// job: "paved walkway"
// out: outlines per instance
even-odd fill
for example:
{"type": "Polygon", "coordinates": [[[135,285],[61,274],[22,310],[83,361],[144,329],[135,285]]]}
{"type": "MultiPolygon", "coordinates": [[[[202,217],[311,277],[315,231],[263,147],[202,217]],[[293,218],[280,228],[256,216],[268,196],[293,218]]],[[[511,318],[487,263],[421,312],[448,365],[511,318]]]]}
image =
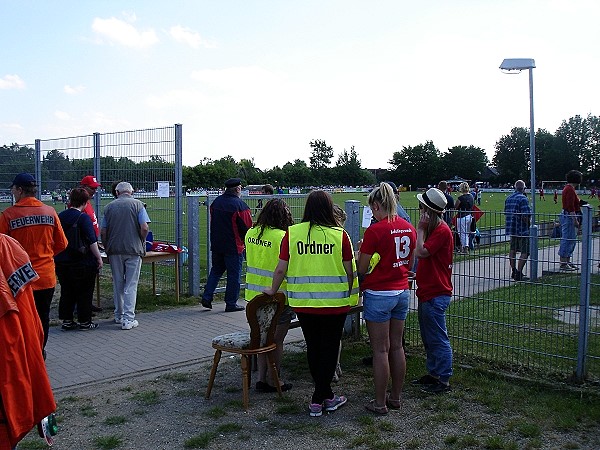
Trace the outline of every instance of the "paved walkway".
{"type": "MultiPolygon", "coordinates": [[[[208,360],[212,361],[214,350],[211,345],[212,338],[218,335],[231,332],[248,330],[245,312],[224,313],[224,304],[216,303],[213,310],[206,310],[200,306],[172,309],[135,315],[141,325],[133,330],[124,331],[111,320],[98,320],[99,326],[96,330],[63,332],[59,326],[51,327],[47,347],[47,358],[46,363],[52,386],[56,392],[69,388],[78,387],[119,378],[189,365],[208,360]]],[[[298,328],[288,332],[288,340],[302,340],[302,331],[298,328]]]]}
{"type": "MultiPolygon", "coordinates": [[[[206,310],[200,306],[172,309],[150,313],[137,314],[140,326],[134,330],[122,331],[120,326],[109,320],[100,320],[98,329],[91,331],[78,331],[64,332],[58,327],[51,327],[47,347],[48,357],[46,362],[52,385],[56,392],[68,389],[145,373],[150,373],[210,360],[214,354],[211,344],[212,338],[221,334],[248,329],[245,312],[224,313],[224,303],[216,303],[213,310],[206,310]]],[[[509,284],[509,271],[506,256],[489,256],[454,264],[455,294],[462,296],[473,296],[478,293],[509,284]]],[[[545,270],[557,271],[556,248],[549,247],[540,251],[539,276],[545,270]]],[[[288,332],[287,342],[304,339],[299,327],[288,332]]],[[[414,297],[410,308],[416,308],[414,297]]],[[[578,261],[579,255],[574,254],[574,260],[578,261]]]]}

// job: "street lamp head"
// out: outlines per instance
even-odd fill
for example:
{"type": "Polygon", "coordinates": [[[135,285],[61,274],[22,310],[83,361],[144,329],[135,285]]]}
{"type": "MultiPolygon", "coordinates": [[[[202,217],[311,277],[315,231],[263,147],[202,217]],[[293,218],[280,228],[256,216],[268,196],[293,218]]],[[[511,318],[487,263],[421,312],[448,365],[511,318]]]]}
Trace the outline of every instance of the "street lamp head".
{"type": "Polygon", "coordinates": [[[535,63],[534,59],[524,58],[513,58],[509,59],[504,59],[502,63],[499,68],[505,71],[518,71],[535,68],[535,63]]]}

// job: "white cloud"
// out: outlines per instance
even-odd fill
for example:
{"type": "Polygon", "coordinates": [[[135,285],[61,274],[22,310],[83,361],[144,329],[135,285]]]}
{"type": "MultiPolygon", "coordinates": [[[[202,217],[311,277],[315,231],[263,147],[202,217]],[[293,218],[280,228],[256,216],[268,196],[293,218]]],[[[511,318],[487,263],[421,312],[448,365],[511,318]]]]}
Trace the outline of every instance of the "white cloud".
{"type": "Polygon", "coordinates": [[[0,89],[25,89],[25,82],[17,75],[6,75],[2,78],[0,78],[0,89]]]}
{"type": "Polygon", "coordinates": [[[116,44],[136,48],[144,48],[152,46],[159,41],[154,29],[150,29],[146,31],[141,31],[137,29],[132,25],[122,20],[113,17],[108,19],[94,18],[92,26],[93,31],[110,42],[116,44]]]}
{"type": "Polygon", "coordinates": [[[216,44],[203,39],[200,34],[188,28],[177,25],[170,28],[169,32],[170,36],[176,41],[188,45],[193,48],[197,48],[201,47],[208,48],[214,48],[216,44]]]}
{"type": "Polygon", "coordinates": [[[11,131],[19,130],[23,130],[24,128],[21,124],[15,123],[0,123],[0,129],[13,130],[11,131]]]}
{"type": "Polygon", "coordinates": [[[65,85],[64,87],[64,91],[66,94],[73,95],[79,94],[85,90],[85,87],[81,85],[75,86],[65,85]]]}
{"type": "Polygon", "coordinates": [[[54,116],[58,119],[63,121],[67,121],[71,120],[71,117],[69,113],[62,111],[57,110],[54,112],[54,116]]]}

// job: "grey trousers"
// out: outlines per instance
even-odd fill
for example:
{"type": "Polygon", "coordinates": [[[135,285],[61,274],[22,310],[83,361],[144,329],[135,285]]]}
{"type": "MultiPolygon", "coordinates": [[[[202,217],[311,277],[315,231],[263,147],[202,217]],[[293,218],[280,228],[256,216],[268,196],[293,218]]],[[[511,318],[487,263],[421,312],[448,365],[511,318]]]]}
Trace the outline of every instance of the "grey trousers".
{"type": "Polygon", "coordinates": [[[135,310],[137,294],[137,289],[142,262],[142,257],[137,255],[110,255],[109,259],[113,280],[113,293],[115,309],[114,312],[115,319],[126,321],[133,321],[135,317],[135,310]]]}

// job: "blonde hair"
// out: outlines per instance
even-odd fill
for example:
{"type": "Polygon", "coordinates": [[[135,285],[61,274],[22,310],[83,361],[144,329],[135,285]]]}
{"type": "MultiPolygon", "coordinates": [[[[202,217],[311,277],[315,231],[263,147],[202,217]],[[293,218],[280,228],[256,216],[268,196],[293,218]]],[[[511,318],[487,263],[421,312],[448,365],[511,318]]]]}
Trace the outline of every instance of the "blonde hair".
{"type": "Polygon", "coordinates": [[[396,197],[391,186],[387,183],[381,182],[378,188],[377,186],[369,195],[368,200],[369,207],[376,203],[378,203],[386,214],[388,221],[392,221],[395,216],[397,216],[397,206],[396,197]]]}
{"type": "Polygon", "coordinates": [[[459,186],[459,191],[462,193],[468,193],[470,192],[470,188],[468,183],[466,182],[462,182],[459,186]]]}

